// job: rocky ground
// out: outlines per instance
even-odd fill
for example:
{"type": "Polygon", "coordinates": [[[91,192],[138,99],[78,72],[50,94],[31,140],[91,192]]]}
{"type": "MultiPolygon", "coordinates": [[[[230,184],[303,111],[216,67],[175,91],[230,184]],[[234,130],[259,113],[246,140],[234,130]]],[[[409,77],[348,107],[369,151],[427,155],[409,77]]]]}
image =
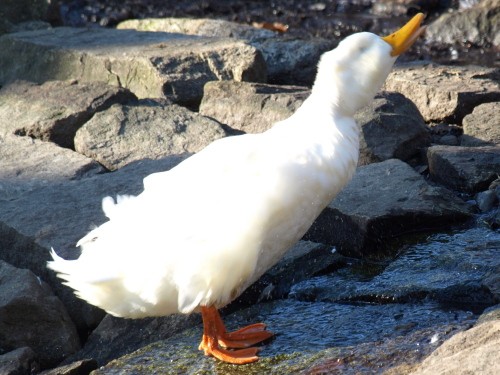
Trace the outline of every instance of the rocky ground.
{"type": "MultiPolygon", "coordinates": [[[[212,15],[226,8],[224,20],[170,19],[119,22],[132,14],[105,23],[102,18],[115,12],[112,5],[97,13],[99,2],[71,2],[67,12],[85,3],[88,15],[79,19],[118,27],[52,28],[42,22],[14,26],[20,19],[3,10],[5,28],[13,32],[0,36],[0,305],[0,374],[88,374],[211,373],[226,374],[353,373],[421,374],[452,373],[496,374],[500,341],[499,305],[500,299],[500,179],[500,72],[494,64],[470,66],[442,65],[420,60],[397,65],[372,105],[356,114],[361,130],[361,161],[353,181],[324,211],[302,241],[293,248],[284,259],[224,310],[229,328],[260,320],[278,335],[265,345],[260,362],[242,367],[218,363],[196,350],[201,331],[198,315],[132,321],[113,318],[77,299],[45,266],[51,246],[65,258],[77,258],[76,241],[104,220],[100,200],[107,195],[140,193],[144,176],[157,171],[167,170],[216,139],[239,134],[261,132],[293,113],[308,95],[319,54],[335,46],[338,40],[323,38],[306,26],[311,14],[339,11],[341,3],[379,13],[371,2],[319,2],[308,6],[293,0],[273,3],[280,11],[267,17],[237,18],[262,13],[261,2],[232,2],[232,7],[213,2],[183,2],[173,15],[212,15]],[[292,31],[286,36],[250,23],[283,21],[283,14],[292,31]],[[284,5],[293,5],[302,21],[294,21],[284,5]],[[310,35],[299,35],[303,25],[310,35]]],[[[427,32],[427,42],[440,35],[455,35],[455,43],[464,36],[440,31],[444,25],[481,15],[477,30],[495,30],[500,12],[493,2],[487,2],[439,17],[437,10],[427,32]]],[[[469,27],[467,36],[499,48],[498,34],[474,33],[469,27]]],[[[169,15],[155,11],[158,1],[140,2],[141,15],[169,15]]],[[[383,2],[392,12],[412,10],[408,2],[383,2]]],[[[123,2],[120,9],[134,9],[135,2],[123,2]]],[[[441,40],[452,49],[453,40],[441,40]]]]}

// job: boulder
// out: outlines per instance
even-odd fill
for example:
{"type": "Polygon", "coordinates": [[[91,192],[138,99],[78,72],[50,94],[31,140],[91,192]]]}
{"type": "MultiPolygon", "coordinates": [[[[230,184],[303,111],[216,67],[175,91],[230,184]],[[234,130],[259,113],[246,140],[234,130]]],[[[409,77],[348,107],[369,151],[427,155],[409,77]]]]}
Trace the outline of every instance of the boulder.
{"type": "Polygon", "coordinates": [[[141,31],[157,31],[173,33],[178,33],[208,37],[228,37],[245,40],[261,51],[266,62],[267,66],[268,81],[274,84],[297,85],[312,85],[316,74],[316,66],[322,53],[332,49],[336,46],[337,42],[319,38],[307,40],[285,37],[275,32],[262,28],[256,28],[251,26],[224,20],[175,18],[128,20],[118,24],[117,29],[135,29],[141,31]]]}
{"type": "Polygon", "coordinates": [[[491,45],[498,47],[500,46],[500,6],[498,2],[494,0],[477,2],[476,6],[458,11],[446,12],[433,22],[429,24],[426,30],[426,41],[432,43],[441,43],[455,45],[460,45],[469,43],[479,47],[487,47],[491,45]]]}
{"type": "Polygon", "coordinates": [[[461,146],[479,146],[500,144],[500,101],[496,102],[482,104],[474,108],[473,112],[464,117],[463,122],[463,135],[461,138],[461,146]]]}
{"type": "Polygon", "coordinates": [[[391,159],[386,161],[359,167],[351,182],[344,189],[326,208],[317,219],[306,235],[306,239],[335,246],[339,252],[346,255],[378,257],[376,253],[388,248],[388,240],[408,233],[445,227],[467,220],[471,214],[467,205],[446,189],[429,185],[422,176],[405,163],[397,159],[391,159]]]}
{"type": "Polygon", "coordinates": [[[200,107],[200,114],[212,118],[237,130],[247,133],[260,133],[269,129],[277,122],[285,119],[292,115],[309,95],[311,91],[305,87],[295,86],[278,86],[266,84],[226,81],[215,81],[205,84],[203,97],[200,107]]]}
{"type": "Polygon", "coordinates": [[[0,91],[0,136],[8,134],[26,135],[35,138],[56,143],[63,147],[74,148],[73,138],[77,130],[97,112],[105,109],[115,103],[123,103],[135,99],[135,95],[124,89],[97,82],[87,83],[79,83],[75,81],[53,81],[44,83],[40,85],[34,83],[17,81],[3,87],[0,91]]]}
{"type": "Polygon", "coordinates": [[[468,330],[458,333],[446,341],[428,357],[424,361],[415,371],[410,373],[414,375],[449,374],[475,374],[494,375],[498,373],[498,349],[500,346],[500,320],[493,320],[478,325],[468,330]]]}
{"type": "Polygon", "coordinates": [[[423,119],[415,105],[401,94],[388,92],[384,92],[377,95],[371,104],[357,112],[355,116],[356,121],[361,128],[359,166],[395,158],[406,161],[414,157],[420,153],[421,149],[429,145],[430,141],[430,136],[423,119]]]}
{"type": "Polygon", "coordinates": [[[23,79],[39,82],[50,80],[76,79],[82,82],[102,81],[112,85],[127,88],[140,98],[150,98],[168,97],[177,102],[197,107],[201,98],[203,85],[210,80],[266,81],[266,65],[261,53],[254,47],[242,41],[218,38],[207,38],[160,32],[140,32],[133,30],[122,30],[98,28],[75,28],[61,27],[52,29],[3,35],[0,39],[0,86],[16,79],[23,79]]]}
{"type": "Polygon", "coordinates": [[[96,326],[103,317],[102,311],[94,308],[76,297],[71,289],[63,285],[61,279],[57,278],[54,272],[47,269],[46,263],[50,258],[49,251],[52,246],[62,257],[74,259],[79,256],[79,249],[75,247],[76,242],[95,226],[103,223],[105,219],[101,206],[101,199],[106,196],[120,194],[138,194],[143,190],[142,179],[151,173],[170,169],[186,156],[176,156],[153,161],[147,160],[133,163],[113,173],[102,174],[80,180],[62,181],[55,181],[37,189],[30,190],[12,200],[2,201],[0,205],[0,258],[17,267],[30,269],[50,285],[56,294],[64,303],[80,332],[84,334],[96,326]]]}
{"type": "Polygon", "coordinates": [[[167,105],[157,102],[149,100],[129,105],[114,105],[110,108],[97,114],[77,131],[75,139],[75,149],[80,153],[99,162],[110,170],[115,170],[135,161],[145,159],[156,159],[171,155],[197,152],[215,140],[224,137],[226,133],[219,123],[175,104],[167,105]]]}
{"type": "Polygon", "coordinates": [[[0,347],[9,350],[25,347],[30,347],[35,352],[42,367],[54,366],[67,356],[80,349],[80,344],[76,329],[61,301],[54,296],[48,285],[30,271],[16,268],[0,260],[0,347]]]}
{"type": "Polygon", "coordinates": [[[466,67],[456,66],[442,66],[430,63],[413,63],[396,67],[389,75],[384,86],[385,90],[400,92],[415,103],[426,122],[435,121],[442,121],[460,124],[464,116],[472,112],[477,105],[488,102],[500,101],[500,85],[498,79],[498,70],[491,68],[487,68],[470,66],[466,67]]]}
{"type": "Polygon", "coordinates": [[[428,149],[427,154],[430,175],[433,180],[453,189],[471,194],[488,189],[489,185],[498,177],[498,171],[500,171],[500,147],[491,146],[477,147],[445,146],[433,146],[428,149]]]}
{"type": "Polygon", "coordinates": [[[50,142],[45,142],[27,137],[23,137],[12,135],[0,137],[0,202],[13,199],[30,190],[66,180],[77,180],[101,173],[105,170],[95,161],[68,149],[62,148],[50,142]]]}
{"type": "Polygon", "coordinates": [[[30,375],[39,372],[40,368],[38,363],[36,354],[31,348],[27,347],[22,347],[0,355],[0,373],[4,375],[30,375]]]}

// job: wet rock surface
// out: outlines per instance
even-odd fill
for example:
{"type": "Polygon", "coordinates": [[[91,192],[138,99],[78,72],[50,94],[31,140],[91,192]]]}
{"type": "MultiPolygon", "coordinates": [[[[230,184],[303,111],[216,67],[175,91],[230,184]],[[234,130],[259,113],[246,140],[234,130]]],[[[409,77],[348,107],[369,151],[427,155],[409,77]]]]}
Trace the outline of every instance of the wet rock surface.
{"type": "MultiPolygon", "coordinates": [[[[294,112],[306,98],[319,54],[353,31],[390,31],[416,9],[412,1],[303,3],[293,0],[266,2],[162,2],[160,11],[155,1],[109,3],[103,8],[98,1],[62,2],[63,19],[114,24],[135,14],[156,18],[172,11],[184,16],[214,16],[223,12],[226,21],[174,19],[136,22],[128,27],[150,31],[64,28],[47,29],[47,24],[17,25],[20,32],[0,37],[0,117],[0,258],[10,274],[23,274],[24,281],[0,276],[0,307],[9,303],[9,314],[0,313],[0,346],[0,372],[22,374],[48,369],[44,374],[142,374],[151,373],[288,374],[429,373],[467,370],[493,374],[498,337],[500,218],[498,177],[497,144],[498,69],[415,63],[399,66],[372,106],[356,114],[361,127],[362,165],[350,185],[324,212],[307,236],[310,241],[300,241],[281,261],[222,312],[229,329],[263,320],[277,336],[263,344],[260,362],[242,367],[220,363],[196,350],[201,336],[200,315],[134,320],[113,318],[77,299],[46,266],[51,246],[66,259],[80,256],[74,244],[94,226],[105,222],[100,200],[108,195],[141,193],[143,178],[154,172],[168,170],[215,138],[262,131],[294,112]],[[264,30],[262,22],[288,20],[288,33],[264,30]],[[76,13],[84,2],[86,14],[76,13]],[[16,82],[12,79],[32,80],[36,83],[16,82]]],[[[433,22],[445,8],[439,1],[423,4],[433,22]]],[[[414,49],[420,58],[428,47],[421,43],[414,49]]]]}

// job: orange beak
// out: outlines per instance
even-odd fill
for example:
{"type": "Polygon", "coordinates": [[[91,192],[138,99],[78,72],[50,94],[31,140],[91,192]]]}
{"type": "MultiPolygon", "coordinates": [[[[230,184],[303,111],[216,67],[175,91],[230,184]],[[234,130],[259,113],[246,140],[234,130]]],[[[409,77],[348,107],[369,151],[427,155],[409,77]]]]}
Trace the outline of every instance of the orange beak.
{"type": "Polygon", "coordinates": [[[424,18],[423,13],[418,13],[406,24],[402,28],[395,32],[385,37],[381,38],[392,46],[391,56],[397,56],[401,54],[411,47],[411,46],[415,41],[424,31],[426,27],[421,25],[424,18]]]}

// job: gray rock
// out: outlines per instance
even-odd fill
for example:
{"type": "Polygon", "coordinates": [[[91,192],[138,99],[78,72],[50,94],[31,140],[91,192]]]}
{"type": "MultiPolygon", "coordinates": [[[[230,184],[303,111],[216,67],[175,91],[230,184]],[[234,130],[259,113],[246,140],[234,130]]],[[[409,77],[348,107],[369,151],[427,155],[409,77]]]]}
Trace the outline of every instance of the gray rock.
{"type": "Polygon", "coordinates": [[[310,94],[310,90],[304,87],[294,86],[277,86],[265,84],[227,81],[210,82],[205,85],[203,98],[200,107],[200,114],[212,118],[235,129],[248,133],[260,133],[269,129],[277,122],[287,118],[293,114],[310,94]]]}
{"type": "Polygon", "coordinates": [[[423,119],[415,105],[399,93],[384,92],[376,96],[373,102],[367,107],[356,113],[355,118],[361,129],[359,166],[395,158],[406,161],[417,155],[421,149],[430,144],[430,136],[427,130],[423,119]]]}
{"type": "Polygon", "coordinates": [[[498,373],[498,349],[500,345],[500,321],[496,320],[483,323],[468,330],[458,333],[446,341],[427,358],[423,362],[416,371],[410,373],[414,375],[449,374],[475,374],[494,375],[498,373]]]}
{"type": "Polygon", "coordinates": [[[310,40],[277,38],[254,40],[249,42],[261,51],[267,64],[268,82],[273,84],[298,85],[312,86],[316,77],[317,67],[320,57],[323,53],[332,49],[338,44],[336,40],[328,40],[316,38],[310,40]]]}
{"type": "Polygon", "coordinates": [[[178,18],[169,17],[165,18],[154,18],[127,20],[122,22],[117,25],[116,29],[132,29],[142,31],[176,33],[201,36],[210,37],[243,39],[250,40],[265,38],[271,38],[277,35],[275,32],[268,30],[230,21],[218,19],[199,18],[195,19],[191,18],[178,18]]]}
{"type": "Polygon", "coordinates": [[[482,104],[474,108],[473,112],[464,117],[463,122],[463,135],[461,141],[461,146],[476,146],[500,144],[500,102],[494,102],[482,104]]]}
{"type": "Polygon", "coordinates": [[[177,105],[163,105],[157,102],[149,101],[144,101],[139,103],[127,105],[114,105],[110,108],[97,114],[82,127],[78,131],[75,138],[75,149],[80,153],[96,160],[110,170],[115,170],[135,161],[147,158],[156,159],[171,155],[197,152],[215,140],[224,137],[226,133],[219,123],[177,105]]]}
{"type": "Polygon", "coordinates": [[[413,101],[426,121],[441,121],[460,124],[464,116],[472,112],[473,108],[482,103],[500,101],[500,85],[498,81],[498,70],[493,68],[449,66],[442,66],[426,63],[414,63],[394,68],[385,82],[385,90],[400,92],[413,101]]]}
{"type": "Polygon", "coordinates": [[[54,366],[64,358],[80,349],[79,339],[74,325],[60,300],[52,294],[50,288],[29,270],[18,269],[0,260],[0,347],[9,350],[28,346],[35,352],[42,367],[54,366]]]}
{"type": "Polygon", "coordinates": [[[114,103],[123,103],[135,99],[135,95],[124,89],[110,86],[100,82],[86,83],[79,83],[75,81],[53,81],[38,85],[33,83],[16,81],[0,89],[0,136],[8,134],[26,135],[47,141],[52,141],[63,147],[74,148],[73,139],[76,131],[97,112],[106,109],[114,103]]]}
{"type": "Polygon", "coordinates": [[[21,347],[0,356],[0,373],[3,375],[30,375],[39,372],[39,365],[37,361],[37,357],[35,352],[31,348],[27,347],[21,347]]]}
{"type": "Polygon", "coordinates": [[[482,47],[486,47],[490,45],[496,46],[500,46],[500,5],[494,1],[481,1],[474,7],[459,11],[445,12],[436,20],[428,25],[425,36],[427,42],[461,45],[468,43],[482,47]]]}
{"type": "Polygon", "coordinates": [[[494,190],[487,190],[486,191],[480,192],[476,195],[476,201],[479,208],[481,212],[486,212],[490,210],[494,207],[497,202],[497,197],[494,190]]]}
{"type": "Polygon", "coordinates": [[[427,154],[430,175],[432,179],[450,188],[469,193],[474,193],[488,189],[490,183],[498,177],[498,171],[500,171],[500,147],[490,147],[492,146],[478,147],[442,146],[433,146],[428,149],[427,154]]]}
{"type": "Polygon", "coordinates": [[[228,37],[246,40],[262,52],[267,65],[268,82],[276,84],[312,85],[316,74],[316,67],[321,54],[335,47],[337,42],[318,38],[310,40],[291,39],[282,37],[275,32],[261,28],[256,28],[251,26],[223,20],[176,18],[163,18],[159,19],[127,20],[119,24],[116,28],[127,29],[134,29],[142,31],[159,31],[211,37],[228,37]]]}
{"type": "Polygon", "coordinates": [[[305,236],[307,240],[334,245],[343,255],[368,256],[387,248],[387,242],[392,238],[421,230],[448,226],[466,220],[470,217],[469,207],[461,200],[457,198],[448,190],[430,185],[421,176],[405,163],[395,158],[386,161],[359,167],[353,179],[322,213],[305,236]]]}
{"type": "Polygon", "coordinates": [[[255,48],[244,42],[230,39],[208,38],[158,32],[140,32],[133,30],[122,30],[98,28],[72,28],[62,27],[43,31],[17,33],[0,36],[0,86],[15,79],[23,79],[36,81],[76,79],[82,82],[102,81],[115,86],[125,87],[141,98],[150,98],[168,97],[177,102],[196,106],[201,99],[203,85],[210,80],[266,81],[266,65],[261,53],[255,48]]]}
{"type": "Polygon", "coordinates": [[[30,269],[48,283],[63,302],[79,330],[86,332],[95,327],[103,316],[102,311],[91,307],[86,303],[76,297],[71,289],[61,284],[61,280],[56,277],[55,273],[47,269],[46,263],[50,258],[49,251],[52,246],[62,256],[73,259],[79,257],[79,250],[75,246],[76,242],[96,225],[102,224],[105,220],[101,205],[101,199],[106,196],[120,194],[138,194],[143,190],[142,179],[151,173],[169,169],[178,163],[183,157],[178,156],[153,161],[147,160],[130,164],[118,171],[78,180],[56,182],[26,192],[15,199],[1,202],[0,207],[0,258],[17,267],[30,269]]]}
{"type": "Polygon", "coordinates": [[[39,375],[88,375],[94,370],[98,368],[98,365],[96,361],[92,359],[85,359],[78,361],[74,362],[68,365],[60,366],[59,367],[41,372],[39,375]]]}
{"type": "Polygon", "coordinates": [[[7,20],[12,23],[17,23],[25,21],[40,19],[45,17],[50,1],[48,0],[3,0],[0,5],[0,18],[7,20]]]}
{"type": "Polygon", "coordinates": [[[98,163],[77,153],[48,142],[41,141],[27,137],[21,137],[13,135],[8,135],[0,138],[0,202],[4,200],[11,200],[30,190],[65,180],[76,180],[94,175],[105,171],[98,163]]]}

